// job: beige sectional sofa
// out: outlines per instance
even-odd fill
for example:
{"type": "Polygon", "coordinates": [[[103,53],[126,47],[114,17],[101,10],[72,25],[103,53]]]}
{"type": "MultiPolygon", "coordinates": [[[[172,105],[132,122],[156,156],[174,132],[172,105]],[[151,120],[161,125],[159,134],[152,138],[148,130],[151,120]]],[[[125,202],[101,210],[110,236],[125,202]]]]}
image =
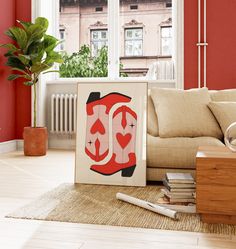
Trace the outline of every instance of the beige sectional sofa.
{"type": "MultiPolygon", "coordinates": [[[[214,101],[219,103],[223,101],[232,102],[236,102],[236,89],[217,91],[209,91],[206,89],[200,90],[200,93],[195,94],[194,90],[187,93],[187,98],[185,94],[188,91],[159,89],[153,88],[149,90],[148,103],[148,116],[147,153],[147,180],[154,181],[158,181],[162,180],[166,172],[188,172],[195,173],[195,158],[197,150],[199,146],[225,146],[223,140],[223,133],[218,122],[208,106],[208,102],[214,101]],[[196,101],[198,101],[197,97],[195,103],[193,100],[193,106],[186,107],[180,105],[175,111],[175,102],[171,100],[175,99],[175,91],[181,94],[179,97],[180,102],[184,99],[183,103],[188,103],[186,99],[194,97],[194,95],[198,96],[202,94],[206,96],[209,94],[209,101],[206,99],[199,109],[193,109],[197,107],[196,101]],[[178,111],[181,115],[181,107],[183,110],[182,117],[179,121],[176,118],[178,111]],[[170,94],[169,98],[173,103],[165,102],[169,93],[170,94]],[[164,104],[158,102],[157,98],[162,99],[162,95],[164,100],[164,104]],[[195,115],[198,115],[198,121],[194,122],[195,115]],[[163,112],[168,112],[168,115],[163,114],[163,112]],[[184,123],[188,123],[186,128],[184,123]],[[162,114],[158,117],[157,113],[162,114]],[[190,123],[191,127],[187,128],[190,123]],[[159,108],[162,104],[163,108],[159,108]],[[197,125],[200,127],[193,127],[197,125]],[[208,115],[207,117],[203,115],[208,115]]],[[[236,122],[236,116],[232,115],[235,120],[236,122]]]]}

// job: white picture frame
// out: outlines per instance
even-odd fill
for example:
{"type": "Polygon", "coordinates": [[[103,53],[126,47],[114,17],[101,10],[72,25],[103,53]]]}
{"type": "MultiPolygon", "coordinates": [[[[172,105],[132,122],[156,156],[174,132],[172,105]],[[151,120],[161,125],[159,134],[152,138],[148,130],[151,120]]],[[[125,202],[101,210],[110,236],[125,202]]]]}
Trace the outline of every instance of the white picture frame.
{"type": "Polygon", "coordinates": [[[146,186],[146,127],[147,87],[147,82],[133,83],[112,82],[106,83],[93,83],[79,82],[78,87],[77,112],[76,158],[75,173],[75,183],[114,185],[137,186],[146,186]]]}

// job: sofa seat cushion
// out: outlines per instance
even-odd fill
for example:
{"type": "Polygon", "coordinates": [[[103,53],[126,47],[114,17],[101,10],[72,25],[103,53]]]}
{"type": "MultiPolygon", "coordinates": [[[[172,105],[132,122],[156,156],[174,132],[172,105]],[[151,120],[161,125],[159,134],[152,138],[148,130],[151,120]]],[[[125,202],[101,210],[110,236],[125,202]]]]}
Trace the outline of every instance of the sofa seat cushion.
{"type": "Polygon", "coordinates": [[[152,88],[151,91],[151,96],[154,103],[155,109],[157,114],[159,126],[159,136],[163,138],[182,137],[195,137],[206,136],[213,137],[221,139],[223,135],[219,126],[214,116],[209,109],[207,105],[211,101],[209,93],[207,88],[187,90],[167,89],[152,88]]]}
{"type": "Polygon", "coordinates": [[[195,163],[197,150],[199,146],[225,146],[221,141],[215,138],[211,137],[205,137],[187,138],[183,137],[175,138],[166,138],[154,137],[147,134],[147,167],[174,168],[184,168],[195,169],[195,163]]]}
{"type": "Polygon", "coordinates": [[[223,133],[225,133],[225,132],[229,125],[230,125],[235,122],[236,122],[236,102],[210,102],[209,105],[208,105],[214,115],[219,123],[220,126],[223,133]]]}

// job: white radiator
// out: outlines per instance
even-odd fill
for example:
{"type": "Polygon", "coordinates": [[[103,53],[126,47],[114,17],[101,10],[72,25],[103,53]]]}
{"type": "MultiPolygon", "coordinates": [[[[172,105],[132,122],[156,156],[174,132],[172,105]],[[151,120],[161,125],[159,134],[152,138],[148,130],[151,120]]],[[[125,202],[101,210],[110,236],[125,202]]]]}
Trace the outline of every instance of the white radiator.
{"type": "Polygon", "coordinates": [[[76,127],[77,105],[77,95],[75,94],[52,94],[51,97],[51,133],[62,134],[74,134],[76,131],[76,127]]]}

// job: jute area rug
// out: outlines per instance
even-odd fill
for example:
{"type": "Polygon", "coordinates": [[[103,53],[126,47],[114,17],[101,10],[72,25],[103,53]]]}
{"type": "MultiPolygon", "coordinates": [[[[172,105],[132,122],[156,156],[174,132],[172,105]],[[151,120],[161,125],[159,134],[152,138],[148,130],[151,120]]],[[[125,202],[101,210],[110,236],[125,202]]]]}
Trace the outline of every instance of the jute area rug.
{"type": "Polygon", "coordinates": [[[105,186],[101,185],[63,184],[42,196],[26,206],[7,216],[9,218],[36,219],[41,220],[94,224],[118,226],[133,227],[172,230],[211,233],[234,235],[236,234],[236,226],[232,225],[212,224],[202,223],[198,214],[179,214],[179,220],[177,221],[118,200],[115,197],[117,192],[121,192],[139,198],[155,203],[160,196],[160,188],[156,186],[138,187],[105,186]]]}

